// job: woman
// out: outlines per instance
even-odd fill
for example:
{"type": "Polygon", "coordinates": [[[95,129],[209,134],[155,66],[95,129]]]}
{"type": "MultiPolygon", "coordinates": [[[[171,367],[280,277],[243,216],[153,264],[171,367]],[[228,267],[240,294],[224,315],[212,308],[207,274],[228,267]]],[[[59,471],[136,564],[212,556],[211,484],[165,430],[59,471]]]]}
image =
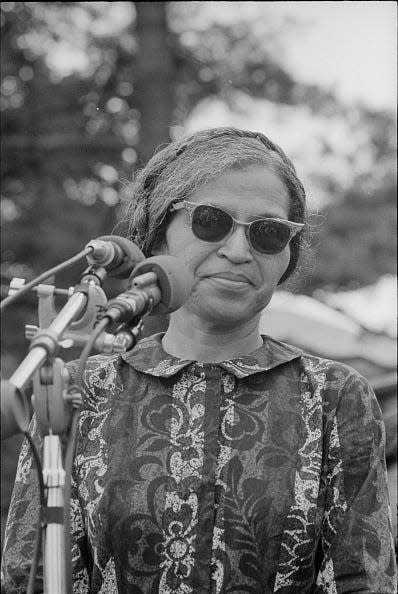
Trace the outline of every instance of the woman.
{"type": "MultiPolygon", "coordinates": [[[[137,178],[130,213],[131,235],[147,256],[166,253],[181,258],[195,277],[192,293],[183,307],[171,314],[167,331],[142,340],[135,349],[121,356],[96,356],[89,359],[75,462],[72,507],[74,593],[78,593],[193,594],[222,593],[393,593],[395,574],[384,457],[384,430],[380,410],[369,384],[350,367],[315,357],[259,333],[259,318],[277,286],[293,274],[305,242],[305,193],[293,166],[281,149],[260,133],[222,128],[195,133],[182,141],[173,142],[154,156],[137,178]]],[[[31,550],[32,521],[37,500],[27,447],[23,448],[9,517],[4,560],[6,592],[22,592],[31,550]]]]}

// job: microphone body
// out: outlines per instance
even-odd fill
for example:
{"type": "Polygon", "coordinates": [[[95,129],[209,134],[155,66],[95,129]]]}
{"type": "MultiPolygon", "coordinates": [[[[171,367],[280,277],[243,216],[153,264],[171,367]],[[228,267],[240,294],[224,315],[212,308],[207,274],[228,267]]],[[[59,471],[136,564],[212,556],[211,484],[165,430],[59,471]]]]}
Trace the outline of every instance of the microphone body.
{"type": "Polygon", "coordinates": [[[90,247],[94,250],[86,257],[89,264],[104,267],[110,276],[121,279],[129,278],[135,266],[144,259],[144,254],[134,243],[127,239],[119,236],[107,235],[90,241],[85,247],[90,247]]]}
{"type": "Polygon", "coordinates": [[[130,277],[130,289],[110,301],[104,315],[114,322],[127,322],[137,316],[148,312],[161,313],[169,313],[180,308],[188,298],[192,288],[193,280],[191,274],[182,262],[178,258],[171,256],[154,256],[143,261],[134,268],[130,277]]]}

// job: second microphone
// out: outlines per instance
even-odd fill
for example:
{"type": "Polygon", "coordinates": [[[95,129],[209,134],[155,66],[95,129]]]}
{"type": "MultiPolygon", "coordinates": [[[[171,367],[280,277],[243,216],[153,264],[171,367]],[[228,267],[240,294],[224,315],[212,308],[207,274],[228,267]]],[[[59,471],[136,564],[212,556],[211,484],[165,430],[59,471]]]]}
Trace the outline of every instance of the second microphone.
{"type": "Polygon", "coordinates": [[[130,288],[113,299],[109,301],[104,316],[108,318],[115,323],[127,323],[136,317],[152,311],[156,313],[169,313],[178,309],[185,303],[191,293],[193,281],[191,274],[180,260],[173,256],[161,256],[152,257],[142,261],[133,270],[130,277],[130,288]]]}

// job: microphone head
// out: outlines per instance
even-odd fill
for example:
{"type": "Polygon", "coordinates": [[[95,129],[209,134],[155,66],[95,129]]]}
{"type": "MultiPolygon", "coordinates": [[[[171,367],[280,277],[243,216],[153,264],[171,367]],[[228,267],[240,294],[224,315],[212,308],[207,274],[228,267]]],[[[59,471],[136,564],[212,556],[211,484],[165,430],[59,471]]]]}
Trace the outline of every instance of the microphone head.
{"type": "Polygon", "coordinates": [[[96,238],[99,240],[112,243],[118,247],[120,252],[120,257],[116,258],[115,263],[106,266],[109,276],[120,279],[128,279],[136,264],[143,261],[145,257],[141,250],[131,241],[124,237],[111,235],[106,235],[96,238]]]}
{"type": "Polygon", "coordinates": [[[161,293],[161,298],[159,304],[151,312],[157,314],[169,313],[178,309],[186,302],[191,292],[193,284],[193,277],[191,273],[182,261],[177,257],[165,255],[161,255],[148,258],[138,264],[133,270],[129,280],[132,281],[137,277],[148,272],[155,273],[161,293]]]}

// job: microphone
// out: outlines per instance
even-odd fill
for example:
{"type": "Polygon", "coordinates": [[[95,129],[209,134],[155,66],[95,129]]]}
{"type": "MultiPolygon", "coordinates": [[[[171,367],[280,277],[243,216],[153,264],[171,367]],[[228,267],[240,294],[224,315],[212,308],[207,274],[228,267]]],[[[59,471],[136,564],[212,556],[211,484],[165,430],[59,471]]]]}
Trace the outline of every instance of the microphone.
{"type": "Polygon", "coordinates": [[[131,273],[130,279],[131,285],[130,289],[109,301],[104,317],[108,317],[112,322],[125,323],[141,314],[152,313],[158,314],[171,312],[180,308],[188,298],[192,289],[193,281],[191,273],[179,259],[173,256],[160,255],[148,258],[138,264],[131,273]]]}
{"type": "Polygon", "coordinates": [[[86,257],[89,264],[104,267],[110,276],[121,279],[125,279],[129,277],[135,266],[144,259],[144,255],[138,247],[134,243],[127,239],[119,236],[106,235],[90,241],[84,248],[93,248],[93,251],[86,257]]]}
{"type": "MultiPolygon", "coordinates": [[[[129,322],[141,314],[152,312],[156,314],[167,313],[177,310],[186,302],[192,290],[193,278],[190,272],[178,258],[171,256],[161,255],[142,260],[133,269],[130,276],[130,289],[109,301],[103,317],[117,324],[129,322]]],[[[26,431],[32,412],[29,402],[20,389],[9,380],[1,380],[1,440],[5,439],[17,433],[26,431]]],[[[141,251],[129,241],[133,247],[130,253],[141,251]]]]}

